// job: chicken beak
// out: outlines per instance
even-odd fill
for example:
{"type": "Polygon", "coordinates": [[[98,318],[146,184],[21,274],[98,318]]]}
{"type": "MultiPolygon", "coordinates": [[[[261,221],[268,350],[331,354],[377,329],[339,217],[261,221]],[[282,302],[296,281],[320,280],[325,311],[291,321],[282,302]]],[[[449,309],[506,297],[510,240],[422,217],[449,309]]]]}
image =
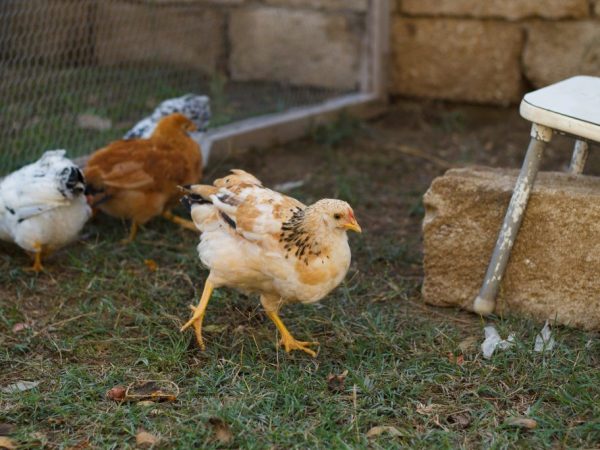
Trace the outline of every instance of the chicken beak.
{"type": "Polygon", "coordinates": [[[362,233],[362,229],[354,217],[350,221],[345,224],[344,223],[344,228],[347,230],[353,231],[358,233],[362,233]]]}

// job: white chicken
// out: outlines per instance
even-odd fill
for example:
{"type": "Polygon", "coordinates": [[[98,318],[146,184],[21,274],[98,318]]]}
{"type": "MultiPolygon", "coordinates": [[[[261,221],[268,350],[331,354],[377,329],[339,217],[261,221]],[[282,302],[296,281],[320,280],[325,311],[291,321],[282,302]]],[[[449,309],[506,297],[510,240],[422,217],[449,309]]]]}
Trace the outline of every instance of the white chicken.
{"type": "Polygon", "coordinates": [[[314,357],[316,353],[308,347],[318,343],[297,341],[286,328],[278,315],[280,307],[285,304],[297,302],[308,304],[321,300],[343,280],[350,266],[351,255],[346,230],[361,232],[350,205],[340,200],[325,199],[308,206],[292,198],[266,188],[253,175],[241,170],[232,170],[233,174],[215,181],[213,186],[195,185],[182,188],[188,193],[183,200],[190,209],[193,222],[202,233],[198,249],[201,261],[210,271],[198,307],[192,307],[193,316],[182,328],[194,327],[198,344],[203,348],[202,323],[212,290],[225,285],[248,294],[258,293],[266,313],[280,331],[282,344],[287,352],[300,349],[314,357]]]}
{"type": "Polygon", "coordinates": [[[0,181],[0,239],[13,242],[34,256],[34,263],[31,269],[36,272],[43,270],[42,257],[74,240],[92,213],[84,194],[85,184],[82,172],[72,161],[65,157],[66,150],[46,151],[39,160],[12,173],[0,181]]]}

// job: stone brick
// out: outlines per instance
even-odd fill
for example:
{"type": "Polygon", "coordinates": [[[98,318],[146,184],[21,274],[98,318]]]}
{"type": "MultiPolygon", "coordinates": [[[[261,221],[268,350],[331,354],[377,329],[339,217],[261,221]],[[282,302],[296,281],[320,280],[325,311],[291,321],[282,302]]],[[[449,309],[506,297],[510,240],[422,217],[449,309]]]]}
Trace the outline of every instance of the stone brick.
{"type": "Polygon", "coordinates": [[[395,18],[392,27],[392,46],[393,52],[391,90],[393,94],[474,102],[503,104],[520,101],[522,92],[521,70],[520,63],[523,36],[519,25],[502,22],[480,21],[449,19],[417,19],[395,18]]]}
{"type": "Polygon", "coordinates": [[[111,65],[129,62],[141,62],[170,64],[180,67],[192,68],[207,74],[212,74],[217,70],[224,51],[225,27],[223,15],[213,9],[201,8],[194,6],[175,6],[126,3],[99,3],[97,12],[96,53],[100,65],[111,65]]]}
{"type": "Polygon", "coordinates": [[[346,89],[353,89],[358,85],[359,69],[360,37],[362,33],[359,25],[344,15],[323,13],[316,11],[267,7],[236,10],[232,13],[229,27],[231,48],[230,61],[230,70],[233,80],[258,80],[277,81],[300,85],[346,89]]]}
{"type": "Polygon", "coordinates": [[[91,2],[76,0],[57,0],[50,2],[43,0],[31,0],[26,2],[0,2],[0,52],[5,59],[27,61],[38,61],[49,64],[67,65],[81,63],[87,63],[93,52],[92,45],[88,40],[91,24],[88,20],[91,2]]]}
{"type": "Polygon", "coordinates": [[[557,23],[541,22],[535,22],[528,25],[528,37],[523,57],[524,75],[538,88],[575,75],[593,75],[600,76],[600,26],[599,22],[584,21],[582,22],[561,22],[557,23]]]}
{"type": "Polygon", "coordinates": [[[588,16],[589,12],[588,0],[464,0],[401,0],[401,11],[409,14],[438,16],[443,15],[488,18],[502,18],[513,20],[531,17],[540,17],[549,19],[568,18],[580,18],[588,16]]]}
{"type": "Polygon", "coordinates": [[[368,6],[368,0],[263,0],[268,4],[275,5],[273,6],[308,8],[313,8],[327,10],[341,11],[345,10],[356,11],[366,11],[368,6]]]}
{"type": "MultiPolygon", "coordinates": [[[[556,320],[561,324],[591,329],[600,329],[600,240],[600,178],[585,176],[574,177],[564,173],[539,173],[535,186],[501,286],[496,309],[497,313],[523,315],[543,320],[556,320]]],[[[424,278],[423,295],[427,303],[444,306],[455,305],[470,310],[473,300],[478,293],[516,180],[517,171],[481,168],[451,170],[434,181],[424,197],[425,211],[424,228],[424,278]]]]}

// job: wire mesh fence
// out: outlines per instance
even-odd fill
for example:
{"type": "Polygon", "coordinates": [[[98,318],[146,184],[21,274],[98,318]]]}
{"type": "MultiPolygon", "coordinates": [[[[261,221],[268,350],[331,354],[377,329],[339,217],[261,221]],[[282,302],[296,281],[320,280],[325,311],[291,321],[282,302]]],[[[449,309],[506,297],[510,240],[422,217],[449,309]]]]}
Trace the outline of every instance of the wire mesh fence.
{"type": "Polygon", "coordinates": [[[210,96],[212,109],[211,128],[262,114],[285,111],[297,106],[317,104],[345,93],[358,91],[365,62],[362,56],[366,40],[367,0],[180,0],[1,0],[0,8],[0,176],[35,159],[47,149],[66,148],[71,157],[86,154],[123,135],[136,122],[149,114],[162,100],[190,93],[210,96]]]}

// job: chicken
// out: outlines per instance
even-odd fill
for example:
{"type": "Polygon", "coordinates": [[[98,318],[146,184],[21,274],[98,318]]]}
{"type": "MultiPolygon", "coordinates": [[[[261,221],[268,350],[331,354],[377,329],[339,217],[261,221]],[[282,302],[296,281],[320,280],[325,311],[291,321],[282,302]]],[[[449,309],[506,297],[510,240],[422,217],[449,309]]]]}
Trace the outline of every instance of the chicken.
{"type": "Polygon", "coordinates": [[[192,94],[187,94],[183,96],[166,100],[159,104],[150,116],[145,118],[140,121],[124,135],[124,139],[149,138],[152,134],[157,124],[162,118],[175,113],[181,113],[193,122],[199,132],[205,132],[208,126],[211,117],[210,102],[209,97],[192,94]]]}
{"type": "Polygon", "coordinates": [[[134,240],[139,226],[160,215],[184,227],[197,231],[193,223],[172,214],[170,209],[182,195],[177,185],[195,183],[200,179],[202,171],[202,158],[198,144],[189,137],[187,133],[196,129],[195,125],[187,118],[178,112],[161,119],[151,137],[146,139],[118,140],[92,154],[85,168],[85,174],[88,185],[88,192],[92,206],[112,216],[132,220],[131,230],[128,238],[122,241],[126,243],[134,240]]]}
{"type": "Polygon", "coordinates": [[[92,213],[84,195],[85,185],[82,172],[72,161],[65,157],[66,150],[46,151],[39,160],[16,171],[9,175],[0,182],[0,239],[13,242],[34,256],[32,271],[39,272],[43,270],[42,257],[75,240],[92,213]]]}
{"type": "Polygon", "coordinates": [[[273,321],[281,335],[281,343],[287,352],[300,349],[314,357],[316,353],[309,346],[319,343],[298,341],[289,332],[278,315],[281,305],[298,302],[308,304],[319,301],[341,283],[349,268],[351,257],[346,230],[361,232],[350,204],[340,200],[325,199],[308,206],[292,198],[266,188],[253,175],[241,170],[233,170],[231,175],[215,181],[213,186],[197,185],[182,188],[187,194],[182,201],[189,206],[193,221],[202,233],[197,249],[202,263],[210,270],[198,307],[192,307],[193,317],[181,328],[181,332],[193,325],[199,346],[203,349],[202,323],[213,289],[223,286],[231,287],[247,294],[257,293],[268,317],[273,321]]]}

